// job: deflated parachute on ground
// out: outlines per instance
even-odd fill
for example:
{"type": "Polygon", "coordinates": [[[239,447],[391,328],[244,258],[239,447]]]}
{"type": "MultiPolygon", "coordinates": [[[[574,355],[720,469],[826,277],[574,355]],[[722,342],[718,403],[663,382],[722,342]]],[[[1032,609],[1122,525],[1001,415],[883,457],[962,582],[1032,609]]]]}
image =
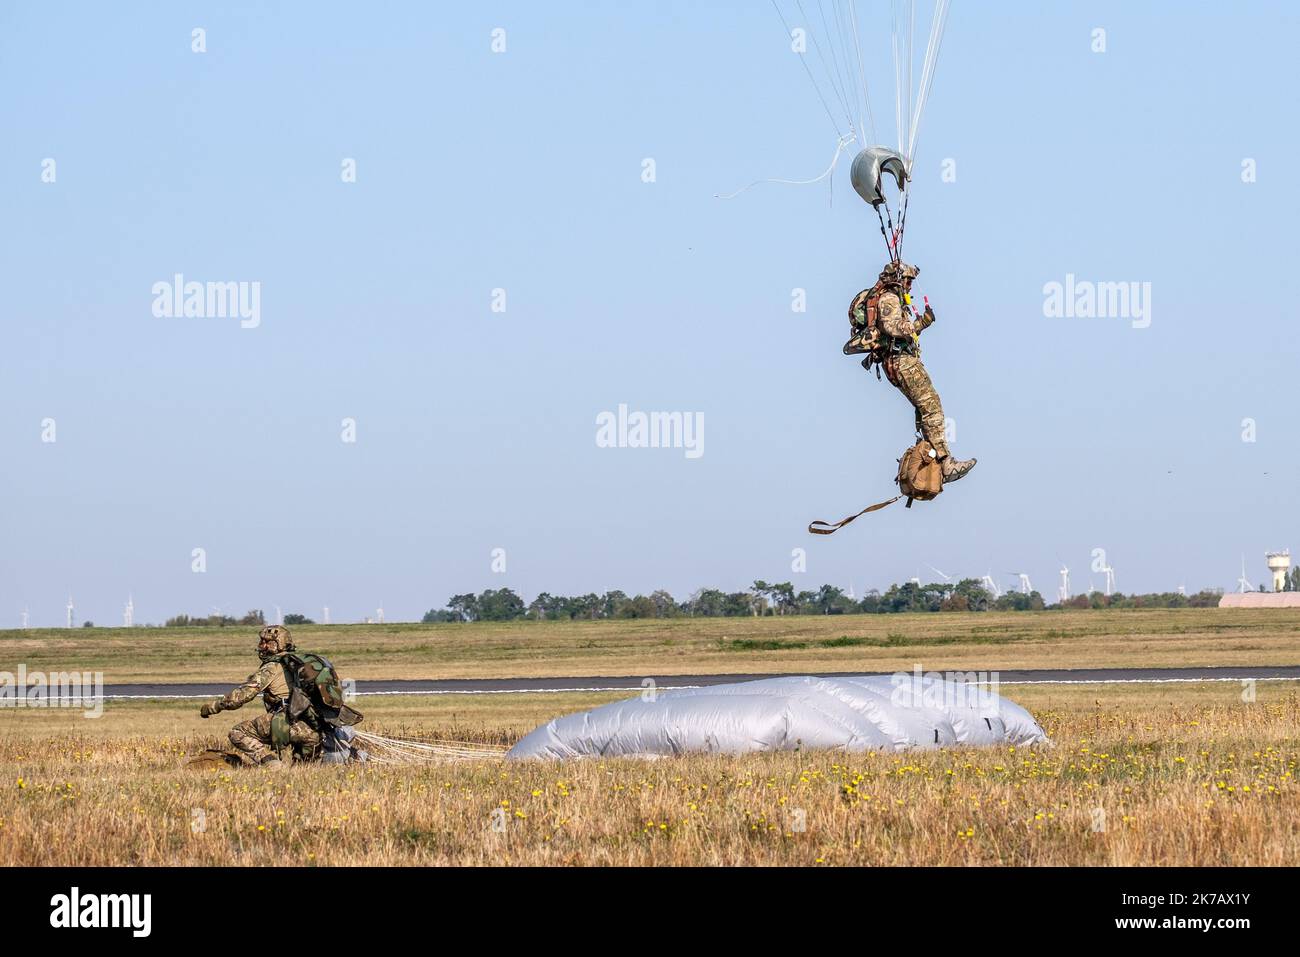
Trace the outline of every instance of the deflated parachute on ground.
{"type": "Polygon", "coordinates": [[[659,692],[551,720],[518,741],[507,757],[553,759],[583,756],[658,756],[688,753],[737,753],[810,749],[836,749],[848,751],[928,749],[940,747],[1038,743],[1048,741],[1044,732],[1025,709],[973,684],[908,674],[841,678],[783,677],[702,688],[659,692]]]}

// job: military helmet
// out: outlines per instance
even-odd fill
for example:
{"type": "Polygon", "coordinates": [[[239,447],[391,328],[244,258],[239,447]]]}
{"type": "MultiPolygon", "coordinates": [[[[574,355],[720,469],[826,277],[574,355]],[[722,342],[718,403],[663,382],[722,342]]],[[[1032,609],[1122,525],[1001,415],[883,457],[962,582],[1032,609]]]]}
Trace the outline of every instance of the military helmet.
{"type": "Polygon", "coordinates": [[[258,656],[264,661],[295,648],[288,628],[281,625],[270,625],[261,629],[258,636],[258,656]]]}
{"type": "Polygon", "coordinates": [[[904,263],[900,260],[891,260],[884,268],[880,275],[880,281],[890,285],[898,285],[905,281],[914,280],[919,273],[919,267],[904,263]]]}

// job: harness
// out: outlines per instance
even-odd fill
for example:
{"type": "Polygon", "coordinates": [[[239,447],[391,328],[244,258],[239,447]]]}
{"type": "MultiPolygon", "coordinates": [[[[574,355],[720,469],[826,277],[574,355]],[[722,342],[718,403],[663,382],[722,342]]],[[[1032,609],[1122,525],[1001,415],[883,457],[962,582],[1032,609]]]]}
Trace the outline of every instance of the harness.
{"type": "Polygon", "coordinates": [[[879,299],[886,292],[891,292],[898,296],[901,310],[911,308],[906,295],[900,288],[878,280],[875,285],[855,299],[850,308],[850,321],[857,327],[857,311],[861,310],[863,335],[876,343],[862,360],[862,367],[869,372],[875,367],[878,381],[882,370],[892,385],[902,388],[896,365],[897,357],[902,355],[919,356],[919,344],[915,338],[899,337],[888,334],[879,323],[879,299]]]}

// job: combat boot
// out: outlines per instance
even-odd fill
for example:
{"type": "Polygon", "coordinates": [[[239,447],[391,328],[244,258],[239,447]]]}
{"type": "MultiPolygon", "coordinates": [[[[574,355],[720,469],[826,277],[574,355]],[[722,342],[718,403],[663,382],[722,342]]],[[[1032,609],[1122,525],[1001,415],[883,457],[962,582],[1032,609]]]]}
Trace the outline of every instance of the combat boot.
{"type": "Polygon", "coordinates": [[[942,462],[942,477],[944,485],[958,480],[965,476],[977,463],[977,459],[958,460],[948,455],[942,462]]]}
{"type": "Polygon", "coordinates": [[[283,770],[288,765],[273,753],[262,759],[259,763],[259,767],[275,771],[283,770]]]}

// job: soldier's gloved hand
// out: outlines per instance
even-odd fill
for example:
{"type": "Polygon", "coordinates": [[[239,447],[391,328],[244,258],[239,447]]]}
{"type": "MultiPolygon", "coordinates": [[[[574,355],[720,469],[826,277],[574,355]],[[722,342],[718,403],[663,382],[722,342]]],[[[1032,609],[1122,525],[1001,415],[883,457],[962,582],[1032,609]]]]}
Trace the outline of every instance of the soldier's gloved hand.
{"type": "Polygon", "coordinates": [[[200,716],[205,719],[217,713],[219,709],[215,707],[213,703],[209,702],[205,702],[200,709],[200,716]]]}

